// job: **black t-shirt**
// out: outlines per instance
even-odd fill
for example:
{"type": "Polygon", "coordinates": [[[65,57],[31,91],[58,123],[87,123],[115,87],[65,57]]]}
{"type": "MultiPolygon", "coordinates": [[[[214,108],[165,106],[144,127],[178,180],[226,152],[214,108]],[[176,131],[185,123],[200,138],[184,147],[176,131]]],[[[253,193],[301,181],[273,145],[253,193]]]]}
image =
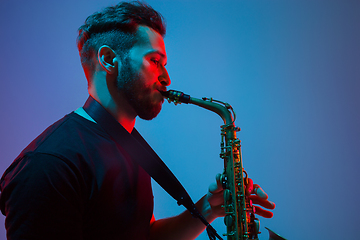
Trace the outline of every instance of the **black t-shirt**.
{"type": "Polygon", "coordinates": [[[2,213],[7,216],[5,222],[8,239],[44,239],[48,240],[81,239],[87,240],[96,239],[102,239],[106,240],[117,239],[146,240],[149,236],[150,225],[153,209],[153,199],[150,176],[130,158],[125,150],[120,150],[107,134],[98,125],[83,118],[75,113],[71,113],[52,125],[31,143],[22,152],[5,172],[0,182],[1,192],[0,205],[2,213]]]}

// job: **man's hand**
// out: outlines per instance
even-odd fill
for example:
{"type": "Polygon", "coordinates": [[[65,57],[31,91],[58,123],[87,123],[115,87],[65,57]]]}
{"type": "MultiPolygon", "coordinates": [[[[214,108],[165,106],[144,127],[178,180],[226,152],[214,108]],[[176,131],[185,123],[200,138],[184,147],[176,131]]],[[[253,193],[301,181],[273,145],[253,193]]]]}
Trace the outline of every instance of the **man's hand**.
{"type": "MultiPolygon", "coordinates": [[[[248,197],[252,202],[253,204],[257,204],[265,208],[270,209],[274,209],[276,204],[272,202],[267,200],[268,196],[261,187],[257,184],[253,184],[253,183],[252,179],[248,178],[248,183],[245,190],[248,197]]],[[[255,206],[255,213],[263,217],[267,218],[271,218],[273,217],[273,213],[262,208],[258,206],[255,206]]]]}
{"type": "Polygon", "coordinates": [[[216,183],[212,183],[209,187],[208,193],[206,197],[207,197],[207,200],[211,207],[212,211],[216,217],[223,217],[225,216],[224,203],[224,198],[223,194],[224,190],[223,191],[222,184],[220,178],[221,178],[221,174],[217,174],[216,177],[216,183]]]}
{"type": "MultiPolygon", "coordinates": [[[[268,195],[264,191],[259,185],[253,183],[252,179],[248,178],[248,182],[245,188],[246,195],[247,195],[249,200],[251,200],[253,204],[257,204],[261,206],[254,206],[256,214],[266,218],[271,218],[273,215],[273,213],[262,208],[263,207],[267,209],[274,209],[276,204],[268,200],[268,195]]],[[[213,213],[216,217],[220,217],[225,216],[225,212],[223,207],[224,203],[223,191],[221,180],[221,174],[216,174],[216,183],[212,183],[209,187],[209,191],[207,195],[207,200],[211,207],[213,213]]]]}

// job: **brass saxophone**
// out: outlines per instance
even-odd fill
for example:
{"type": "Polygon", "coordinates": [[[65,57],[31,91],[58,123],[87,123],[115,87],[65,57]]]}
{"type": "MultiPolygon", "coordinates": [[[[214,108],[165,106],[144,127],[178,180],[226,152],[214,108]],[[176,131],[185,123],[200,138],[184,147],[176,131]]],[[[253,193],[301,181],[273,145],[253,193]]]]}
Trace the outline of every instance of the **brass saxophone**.
{"type": "MultiPolygon", "coordinates": [[[[229,240],[243,240],[258,239],[259,229],[259,221],[255,216],[255,209],[251,202],[245,194],[245,186],[248,181],[248,176],[246,172],[243,168],[241,150],[241,141],[236,137],[236,133],[241,129],[235,126],[235,122],[236,116],[230,104],[219,101],[209,98],[197,99],[190,96],[179,91],[170,90],[166,92],[162,92],[163,96],[170,102],[179,103],[188,103],[196,105],[216,113],[223,119],[224,123],[221,127],[221,151],[220,156],[224,161],[224,170],[222,174],[221,179],[224,191],[224,203],[225,215],[224,220],[227,231],[224,235],[229,240]]],[[[279,240],[285,239],[266,228],[270,234],[270,239],[279,240]]]]}

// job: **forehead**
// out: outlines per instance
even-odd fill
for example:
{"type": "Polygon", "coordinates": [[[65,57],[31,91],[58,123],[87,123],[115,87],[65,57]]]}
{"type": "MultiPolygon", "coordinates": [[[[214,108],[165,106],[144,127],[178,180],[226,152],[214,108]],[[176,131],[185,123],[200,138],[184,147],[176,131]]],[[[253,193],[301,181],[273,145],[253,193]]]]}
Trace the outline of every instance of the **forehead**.
{"type": "Polygon", "coordinates": [[[159,33],[152,29],[148,27],[144,26],[139,26],[137,31],[138,41],[134,46],[132,50],[133,54],[145,55],[150,53],[157,52],[161,55],[166,56],[165,44],[163,38],[159,33]]]}

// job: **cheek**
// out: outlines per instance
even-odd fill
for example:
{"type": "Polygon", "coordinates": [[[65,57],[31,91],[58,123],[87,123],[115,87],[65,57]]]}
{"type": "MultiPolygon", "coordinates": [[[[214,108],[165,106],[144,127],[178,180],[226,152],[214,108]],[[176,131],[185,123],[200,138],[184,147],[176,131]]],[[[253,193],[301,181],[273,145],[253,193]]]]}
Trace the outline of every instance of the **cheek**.
{"type": "Polygon", "coordinates": [[[157,76],[159,76],[159,70],[158,66],[155,65],[150,62],[146,61],[142,66],[141,71],[142,72],[144,76],[150,79],[157,79],[157,76]]]}

